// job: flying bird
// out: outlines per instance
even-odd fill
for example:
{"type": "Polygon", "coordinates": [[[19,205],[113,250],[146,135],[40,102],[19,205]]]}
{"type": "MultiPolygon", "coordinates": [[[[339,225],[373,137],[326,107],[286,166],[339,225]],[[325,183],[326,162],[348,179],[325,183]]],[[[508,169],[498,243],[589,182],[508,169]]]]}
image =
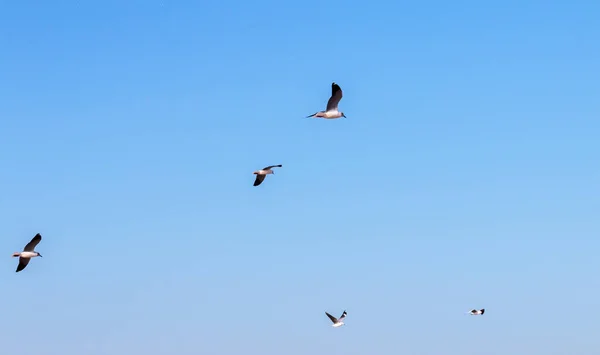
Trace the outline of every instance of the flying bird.
{"type": "Polygon", "coordinates": [[[482,309],[478,310],[474,309],[467,313],[474,316],[475,315],[483,315],[485,313],[485,309],[482,309]]]}
{"type": "Polygon", "coordinates": [[[272,174],[274,174],[272,168],[277,167],[282,167],[281,163],[280,165],[276,165],[268,166],[260,170],[254,172],[253,174],[257,175],[253,186],[257,186],[261,184],[263,182],[267,175],[272,174]]]}
{"type": "Polygon", "coordinates": [[[40,253],[34,250],[35,248],[42,239],[41,234],[37,233],[32,239],[24,248],[22,252],[17,252],[13,253],[12,257],[19,257],[19,263],[16,272],[22,271],[28,264],[31,258],[39,256],[39,257],[43,257],[40,253]]]}
{"type": "Polygon", "coordinates": [[[342,117],[346,118],[343,112],[338,111],[338,105],[343,95],[342,91],[338,84],[334,82],[332,84],[332,94],[327,104],[326,110],[317,112],[315,114],[305,117],[307,118],[314,117],[319,118],[332,119],[336,119],[342,117]]]}
{"type": "Polygon", "coordinates": [[[345,324],[343,321],[345,318],[347,314],[347,313],[345,310],[340,317],[339,319],[333,316],[327,312],[325,312],[326,314],[333,323],[332,327],[339,327],[345,324]]]}

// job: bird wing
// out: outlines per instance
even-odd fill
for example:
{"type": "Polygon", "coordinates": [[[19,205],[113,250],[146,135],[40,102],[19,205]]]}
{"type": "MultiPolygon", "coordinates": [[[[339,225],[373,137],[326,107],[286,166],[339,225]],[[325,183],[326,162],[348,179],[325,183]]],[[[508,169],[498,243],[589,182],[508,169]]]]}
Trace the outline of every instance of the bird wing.
{"type": "Polygon", "coordinates": [[[16,272],[19,272],[23,270],[28,264],[30,260],[30,258],[26,258],[20,257],[18,266],[16,270],[16,272]]]}
{"type": "Polygon", "coordinates": [[[339,103],[342,98],[343,94],[341,88],[336,83],[332,83],[332,94],[329,100],[328,101],[326,111],[330,111],[336,109],[337,109],[339,103]]]}
{"type": "Polygon", "coordinates": [[[340,317],[339,320],[340,321],[341,321],[346,317],[347,313],[345,310],[340,317]]]}
{"type": "Polygon", "coordinates": [[[34,251],[34,250],[37,245],[41,240],[42,239],[41,234],[40,235],[39,233],[35,235],[29,243],[25,246],[23,251],[34,251]]]}
{"type": "Polygon", "coordinates": [[[326,314],[329,318],[334,324],[338,322],[338,319],[330,314],[326,312],[325,312],[326,314]]]}
{"type": "Polygon", "coordinates": [[[256,179],[253,186],[257,186],[261,184],[264,180],[266,176],[266,175],[257,174],[256,179]]]}
{"type": "Polygon", "coordinates": [[[282,167],[281,163],[280,165],[274,165],[268,166],[262,169],[263,170],[268,170],[274,167],[282,167]]]}

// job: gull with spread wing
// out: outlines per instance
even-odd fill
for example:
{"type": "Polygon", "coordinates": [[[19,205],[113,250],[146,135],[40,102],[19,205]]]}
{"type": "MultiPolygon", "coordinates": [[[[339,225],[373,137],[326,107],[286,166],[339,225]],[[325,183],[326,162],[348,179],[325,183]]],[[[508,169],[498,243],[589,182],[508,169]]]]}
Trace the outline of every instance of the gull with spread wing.
{"type": "Polygon", "coordinates": [[[474,316],[475,315],[483,315],[485,313],[485,309],[482,309],[478,310],[474,309],[467,313],[474,316]]]}
{"type": "Polygon", "coordinates": [[[12,257],[19,257],[19,263],[16,272],[22,271],[28,264],[31,258],[39,256],[39,257],[43,257],[40,253],[34,250],[35,248],[42,239],[41,234],[37,233],[32,239],[24,248],[22,252],[17,252],[13,253],[12,257]]]}
{"type": "Polygon", "coordinates": [[[333,322],[332,327],[339,327],[345,324],[343,321],[345,318],[347,314],[347,311],[346,313],[345,309],[339,319],[333,316],[327,312],[325,312],[326,314],[332,322],[333,322]]]}
{"type": "Polygon", "coordinates": [[[332,119],[336,119],[342,117],[346,118],[343,112],[338,111],[338,105],[343,95],[342,91],[339,85],[334,82],[332,84],[332,94],[327,104],[326,110],[317,112],[315,114],[305,117],[308,118],[312,117],[319,118],[332,119]]]}
{"type": "Polygon", "coordinates": [[[253,186],[257,186],[261,184],[263,182],[267,175],[272,174],[274,174],[272,168],[277,167],[282,167],[281,163],[280,165],[276,165],[268,166],[260,170],[254,172],[253,174],[257,175],[253,186]]]}

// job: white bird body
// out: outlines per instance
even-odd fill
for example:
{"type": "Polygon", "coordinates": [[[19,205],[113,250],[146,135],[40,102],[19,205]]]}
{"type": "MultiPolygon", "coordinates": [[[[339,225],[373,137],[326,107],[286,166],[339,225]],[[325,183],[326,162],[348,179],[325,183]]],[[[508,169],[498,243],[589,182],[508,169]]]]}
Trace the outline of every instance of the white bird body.
{"type": "Polygon", "coordinates": [[[341,322],[338,322],[334,324],[332,324],[332,327],[336,328],[344,325],[346,323],[339,321],[341,322]]]}
{"type": "MultiPolygon", "coordinates": [[[[335,119],[343,117],[343,115],[337,110],[331,110],[333,111],[328,111],[324,112],[324,116],[322,116],[323,118],[328,119],[335,119]]],[[[317,117],[319,117],[318,115],[317,117]]]]}
{"type": "Polygon", "coordinates": [[[38,255],[38,253],[37,252],[33,252],[25,251],[26,252],[22,252],[13,254],[14,257],[18,257],[17,256],[24,258],[28,258],[37,257],[38,255]]]}
{"type": "Polygon", "coordinates": [[[269,169],[270,170],[261,170],[263,169],[259,170],[253,173],[259,175],[264,175],[273,174],[273,171],[269,169]]]}

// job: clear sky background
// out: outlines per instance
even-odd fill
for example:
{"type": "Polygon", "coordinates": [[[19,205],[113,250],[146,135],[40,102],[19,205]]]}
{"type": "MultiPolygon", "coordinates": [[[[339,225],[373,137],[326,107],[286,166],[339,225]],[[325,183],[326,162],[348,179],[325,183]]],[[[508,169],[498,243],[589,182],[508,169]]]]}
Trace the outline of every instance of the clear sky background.
{"type": "Polygon", "coordinates": [[[3,353],[25,355],[123,355],[127,354],[288,355],[440,355],[598,355],[600,307],[600,120],[600,3],[596,1],[367,1],[113,1],[5,1],[0,1],[0,236],[0,344],[3,353]],[[345,92],[340,108],[348,118],[329,121],[303,118],[325,107],[334,80],[345,92]],[[22,273],[15,273],[17,260],[10,257],[39,232],[44,236],[37,249],[45,257],[34,259],[22,273]],[[274,163],[284,166],[255,188],[253,171],[274,163]],[[346,326],[334,330],[324,311],[339,315],[347,309],[346,326]],[[468,317],[467,310],[486,307],[484,317],[468,317]]]}

